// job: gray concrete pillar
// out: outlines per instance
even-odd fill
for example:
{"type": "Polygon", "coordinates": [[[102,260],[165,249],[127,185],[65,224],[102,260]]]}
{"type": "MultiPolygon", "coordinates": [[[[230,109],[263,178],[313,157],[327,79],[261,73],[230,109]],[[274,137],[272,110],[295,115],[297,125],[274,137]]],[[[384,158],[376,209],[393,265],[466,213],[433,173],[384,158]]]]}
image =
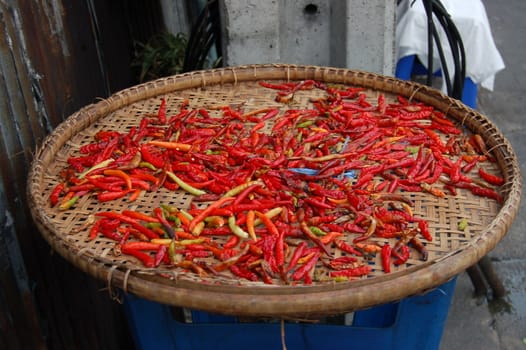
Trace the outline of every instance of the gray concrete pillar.
{"type": "Polygon", "coordinates": [[[232,0],[222,0],[220,6],[223,35],[223,60],[225,65],[230,66],[253,63],[286,63],[341,67],[369,71],[392,76],[394,71],[395,0],[252,0],[248,1],[232,0]]]}

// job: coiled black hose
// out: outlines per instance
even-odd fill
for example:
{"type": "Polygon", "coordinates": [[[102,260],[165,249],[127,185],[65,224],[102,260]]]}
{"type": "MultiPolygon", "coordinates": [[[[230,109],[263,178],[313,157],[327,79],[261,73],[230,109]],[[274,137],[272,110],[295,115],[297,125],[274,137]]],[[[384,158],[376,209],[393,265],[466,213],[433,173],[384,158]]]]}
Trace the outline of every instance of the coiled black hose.
{"type": "Polygon", "coordinates": [[[427,85],[431,85],[433,73],[433,55],[434,47],[433,43],[436,42],[436,46],[441,64],[443,78],[445,82],[448,95],[461,100],[466,72],[466,57],[463,43],[459,32],[451,17],[443,5],[439,0],[422,0],[427,17],[428,33],[428,48],[427,77],[426,81],[427,85]],[[451,50],[454,71],[452,77],[446,62],[446,59],[442,45],[434,19],[436,19],[444,32],[451,50]]]}

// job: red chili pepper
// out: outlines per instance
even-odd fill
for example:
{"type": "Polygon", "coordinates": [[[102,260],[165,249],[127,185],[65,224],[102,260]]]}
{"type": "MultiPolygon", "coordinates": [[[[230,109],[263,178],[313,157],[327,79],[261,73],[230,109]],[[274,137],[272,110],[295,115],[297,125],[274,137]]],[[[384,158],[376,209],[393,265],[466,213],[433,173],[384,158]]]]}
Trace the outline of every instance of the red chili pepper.
{"type": "Polygon", "coordinates": [[[97,153],[101,151],[106,147],[107,143],[106,141],[101,141],[103,142],[97,142],[84,145],[79,148],[79,152],[82,154],[92,154],[97,153]]]}
{"type": "Polygon", "coordinates": [[[418,225],[420,232],[425,239],[430,242],[434,239],[433,238],[429,231],[429,225],[427,221],[423,220],[419,220],[418,223],[418,225]]]}
{"type": "Polygon", "coordinates": [[[394,177],[394,178],[389,185],[387,192],[390,193],[396,192],[395,191],[398,186],[399,180],[399,178],[398,177],[394,177]]]}
{"type": "Polygon", "coordinates": [[[455,186],[451,184],[444,184],[444,188],[448,190],[451,194],[451,195],[456,196],[457,194],[457,192],[455,186]]]}
{"type": "Polygon", "coordinates": [[[163,261],[167,256],[168,247],[165,245],[159,245],[159,246],[155,255],[154,260],[154,267],[158,267],[163,261]]]}
{"type": "Polygon", "coordinates": [[[103,219],[100,219],[95,222],[91,228],[89,234],[89,239],[92,240],[96,239],[98,233],[103,219]]]}
{"type": "Polygon", "coordinates": [[[239,204],[252,192],[256,189],[262,186],[262,184],[260,183],[256,183],[249,186],[239,193],[232,204],[235,205],[239,204]]]}
{"type": "Polygon", "coordinates": [[[367,265],[362,265],[364,266],[355,267],[343,270],[335,271],[331,271],[329,275],[333,278],[344,277],[358,277],[362,276],[367,275],[372,271],[371,267],[367,265]]]}
{"type": "Polygon", "coordinates": [[[122,240],[122,236],[118,233],[117,232],[116,227],[114,228],[110,227],[112,226],[104,227],[104,221],[102,224],[101,222],[100,229],[97,231],[106,237],[112,240],[120,242],[122,240]]]}
{"type": "Polygon", "coordinates": [[[121,253],[133,256],[141,261],[145,267],[151,268],[155,267],[155,261],[153,257],[147,253],[144,252],[139,250],[129,249],[125,248],[121,248],[121,253]]]}
{"type": "Polygon", "coordinates": [[[232,235],[223,246],[225,249],[229,249],[233,248],[239,244],[240,238],[236,235],[232,235]]]}
{"type": "Polygon", "coordinates": [[[313,197],[306,197],[308,198],[304,198],[304,202],[308,204],[317,208],[324,209],[333,209],[334,207],[334,205],[330,203],[328,203],[313,197]]]}
{"type": "Polygon", "coordinates": [[[352,254],[357,256],[361,256],[363,255],[362,252],[359,251],[353,247],[342,240],[334,240],[335,245],[341,250],[347,253],[352,254]]]}
{"type": "Polygon", "coordinates": [[[110,139],[103,151],[98,154],[93,164],[97,164],[107,159],[109,159],[112,154],[116,149],[119,141],[119,140],[120,139],[117,137],[110,139]]]}
{"type": "Polygon", "coordinates": [[[159,121],[160,124],[166,124],[166,101],[163,97],[161,100],[161,103],[158,110],[157,117],[159,121]]]}
{"type": "Polygon", "coordinates": [[[386,273],[390,273],[391,269],[390,270],[391,260],[391,254],[392,250],[391,246],[387,243],[386,243],[382,246],[381,253],[381,259],[383,270],[386,273]]]}
{"type": "Polygon", "coordinates": [[[478,158],[473,158],[475,159],[469,160],[467,164],[462,167],[462,172],[464,173],[468,173],[475,167],[478,162],[478,158]]]}
{"type": "Polygon", "coordinates": [[[490,184],[497,186],[502,186],[505,182],[504,178],[503,178],[499,176],[488,173],[482,168],[481,169],[480,167],[478,172],[480,177],[490,184]]]}
{"type": "Polygon", "coordinates": [[[374,174],[372,173],[365,173],[367,174],[360,175],[360,177],[357,182],[352,186],[355,188],[360,188],[364,185],[369,183],[374,177],[374,174]]]}
{"type": "Polygon", "coordinates": [[[142,144],[140,148],[141,155],[143,160],[151,164],[156,168],[163,168],[165,163],[164,159],[159,155],[154,154],[152,148],[146,144],[142,144]]]}
{"type": "Polygon", "coordinates": [[[88,191],[92,191],[95,187],[96,186],[91,183],[82,183],[84,184],[70,186],[69,189],[70,191],[75,192],[88,191]]]}
{"type": "Polygon", "coordinates": [[[461,167],[461,163],[462,159],[460,157],[453,165],[452,169],[450,169],[449,174],[450,178],[450,182],[454,184],[460,180],[461,167]]]}
{"type": "Polygon", "coordinates": [[[503,200],[502,196],[492,189],[479,187],[474,185],[469,187],[470,191],[474,194],[483,197],[485,197],[496,200],[499,204],[503,202],[503,200]]]}
{"type": "Polygon", "coordinates": [[[278,90],[290,90],[290,86],[286,84],[275,84],[264,81],[259,81],[258,84],[263,87],[278,90]]]}
{"type": "Polygon", "coordinates": [[[400,247],[400,252],[396,252],[394,249],[392,253],[398,258],[393,262],[393,264],[397,266],[402,264],[406,263],[410,256],[410,250],[408,246],[406,245],[404,245],[400,247]]]}
{"type": "Polygon", "coordinates": [[[284,235],[284,231],[281,231],[276,241],[275,248],[275,255],[276,265],[280,268],[284,267],[285,261],[285,250],[284,235]]]}
{"type": "Polygon", "coordinates": [[[319,252],[315,252],[309,260],[305,263],[299,267],[292,273],[291,278],[292,280],[297,281],[305,277],[314,267],[319,259],[321,254],[319,252]]]}
{"type": "Polygon", "coordinates": [[[50,196],[50,202],[52,207],[53,207],[58,204],[60,195],[61,195],[64,190],[65,186],[65,184],[63,183],[58,183],[54,188],[50,196]]]}
{"type": "Polygon", "coordinates": [[[264,261],[267,263],[272,272],[277,273],[279,269],[276,263],[274,252],[276,241],[278,237],[274,235],[264,235],[262,239],[261,247],[264,261]]]}
{"type": "Polygon", "coordinates": [[[121,191],[112,191],[100,192],[97,196],[97,200],[100,202],[105,202],[114,200],[125,196],[131,191],[127,190],[123,190],[121,191]]]}
{"type": "Polygon", "coordinates": [[[159,238],[159,235],[153,231],[140,224],[139,222],[134,219],[124,215],[114,212],[100,212],[95,215],[115,219],[117,219],[130,225],[145,235],[150,239],[157,238],[159,238]]]}
{"type": "Polygon", "coordinates": [[[290,271],[296,267],[298,261],[302,256],[304,252],[307,247],[307,242],[303,241],[299,243],[289,261],[287,271],[290,271]]]}
{"type": "Polygon", "coordinates": [[[433,173],[429,179],[425,179],[424,182],[431,184],[435,183],[439,178],[443,171],[443,166],[439,163],[435,163],[435,167],[434,168],[433,173]]]}
{"type": "Polygon", "coordinates": [[[236,276],[252,281],[258,281],[259,279],[258,275],[255,273],[247,269],[242,268],[239,266],[235,265],[231,265],[230,267],[230,271],[236,276]]]}

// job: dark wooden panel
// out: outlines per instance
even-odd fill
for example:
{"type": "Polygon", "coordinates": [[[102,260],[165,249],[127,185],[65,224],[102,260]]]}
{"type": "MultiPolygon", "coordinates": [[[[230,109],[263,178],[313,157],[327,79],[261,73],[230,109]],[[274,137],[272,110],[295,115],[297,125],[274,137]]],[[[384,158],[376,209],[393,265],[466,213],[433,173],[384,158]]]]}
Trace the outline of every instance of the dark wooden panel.
{"type": "Polygon", "coordinates": [[[37,232],[29,216],[25,191],[28,171],[33,151],[48,133],[69,115],[84,106],[135,83],[129,66],[134,40],[142,40],[163,28],[158,1],[96,0],[73,1],[65,0],[41,0],[29,1],[0,2],[0,165],[0,304],[0,349],[133,349],[132,340],[120,304],[110,298],[104,290],[105,284],[79,271],[53,251],[37,232]]]}

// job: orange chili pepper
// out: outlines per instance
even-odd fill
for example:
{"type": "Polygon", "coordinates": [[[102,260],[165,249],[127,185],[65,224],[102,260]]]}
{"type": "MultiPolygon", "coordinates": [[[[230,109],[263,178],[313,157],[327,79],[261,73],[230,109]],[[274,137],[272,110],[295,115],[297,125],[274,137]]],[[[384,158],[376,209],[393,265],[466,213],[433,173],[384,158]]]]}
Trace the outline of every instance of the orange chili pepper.
{"type": "Polygon", "coordinates": [[[103,171],[104,175],[111,176],[116,176],[124,180],[127,188],[130,190],[132,189],[132,184],[130,176],[122,170],[116,169],[107,169],[103,171]]]}
{"type": "Polygon", "coordinates": [[[268,230],[270,234],[277,236],[279,236],[279,232],[277,228],[271,220],[270,218],[265,215],[265,214],[258,211],[255,211],[255,215],[260,219],[268,230]]]}
{"type": "Polygon", "coordinates": [[[193,233],[194,229],[195,229],[196,225],[203,221],[205,217],[207,217],[214,209],[218,208],[223,205],[223,204],[231,201],[234,200],[234,197],[222,197],[210,205],[205,209],[198,215],[193,218],[188,225],[188,229],[193,233]]]}
{"type": "Polygon", "coordinates": [[[256,241],[257,239],[255,231],[254,220],[255,222],[255,211],[253,210],[249,210],[246,216],[246,221],[247,231],[252,239],[252,240],[256,241]]]}
{"type": "Polygon", "coordinates": [[[325,244],[328,244],[332,242],[337,238],[343,235],[341,232],[331,231],[332,232],[328,232],[327,234],[320,238],[320,241],[325,244]]]}
{"type": "Polygon", "coordinates": [[[148,142],[148,144],[162,148],[171,149],[182,151],[189,151],[192,147],[192,145],[183,143],[166,141],[153,140],[148,142]]]}

